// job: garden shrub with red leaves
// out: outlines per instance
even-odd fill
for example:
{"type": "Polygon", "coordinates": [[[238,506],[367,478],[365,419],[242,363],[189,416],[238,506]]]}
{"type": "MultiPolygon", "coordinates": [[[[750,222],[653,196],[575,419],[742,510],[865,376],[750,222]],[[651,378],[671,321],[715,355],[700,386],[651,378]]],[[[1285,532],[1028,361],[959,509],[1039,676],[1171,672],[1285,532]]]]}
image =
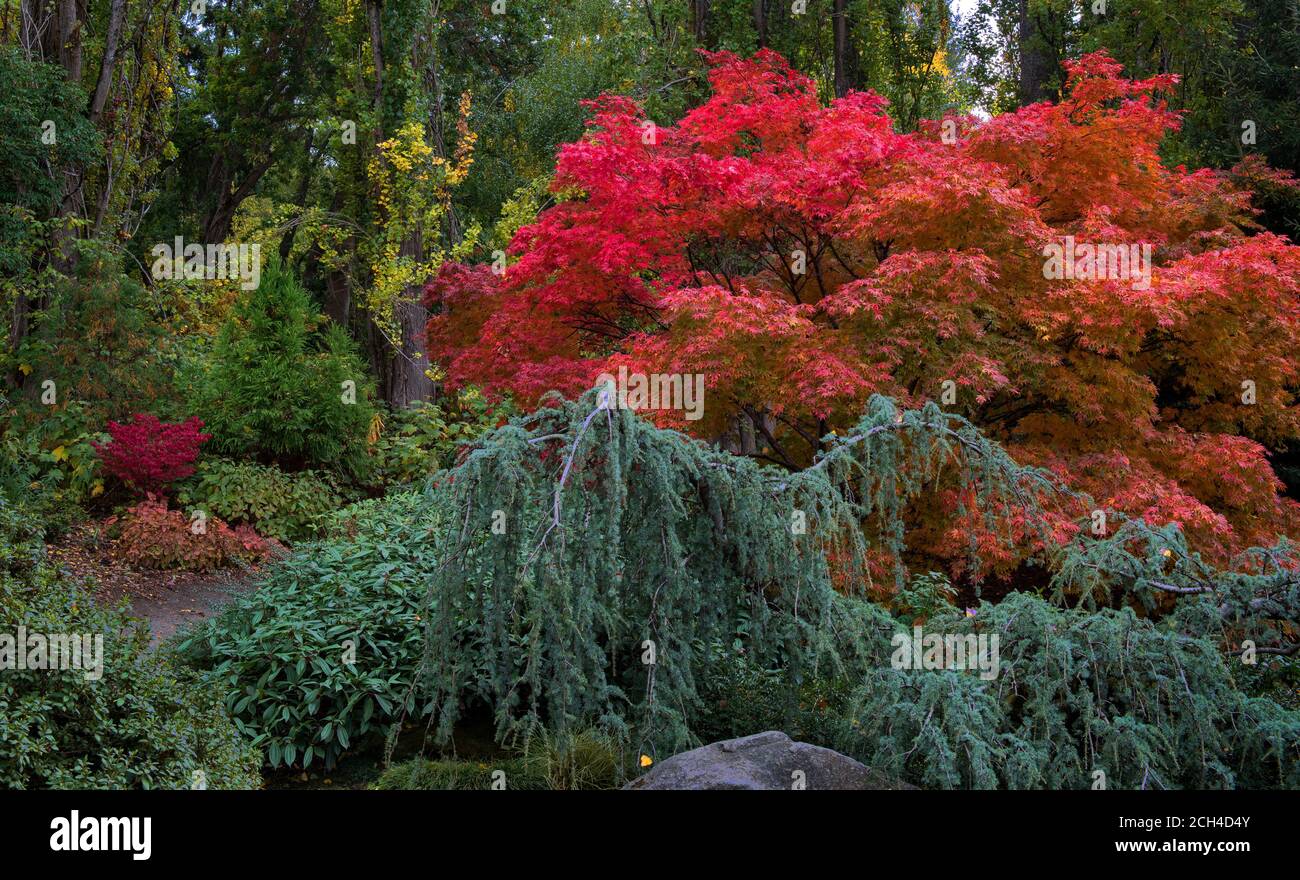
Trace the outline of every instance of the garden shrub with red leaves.
{"type": "Polygon", "coordinates": [[[125,424],[109,421],[107,430],[112,439],[109,443],[93,445],[108,473],[120,479],[134,490],[143,494],[159,493],[168,485],[193,473],[200,446],[212,437],[202,432],[203,422],[197,416],[180,423],[164,423],[150,413],[136,413],[131,422],[125,424]]]}
{"type": "Polygon", "coordinates": [[[233,529],[223,521],[214,517],[207,519],[198,534],[192,527],[191,520],[180,510],[169,508],[165,500],[150,494],[143,501],[127,510],[120,520],[109,520],[110,524],[120,522],[120,532],[115,545],[115,556],[139,568],[166,570],[211,571],[237,562],[256,563],[265,560],[271,553],[270,543],[245,524],[233,529]]]}

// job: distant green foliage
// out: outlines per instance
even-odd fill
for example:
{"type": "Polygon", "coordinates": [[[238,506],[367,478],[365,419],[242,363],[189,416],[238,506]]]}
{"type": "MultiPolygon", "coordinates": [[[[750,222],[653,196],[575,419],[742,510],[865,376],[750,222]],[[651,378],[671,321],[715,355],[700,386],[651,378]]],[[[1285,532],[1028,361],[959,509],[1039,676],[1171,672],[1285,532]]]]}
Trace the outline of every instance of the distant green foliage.
{"type": "Polygon", "coordinates": [[[845,678],[818,675],[808,677],[795,691],[790,689],[787,675],[782,668],[764,668],[755,663],[741,650],[717,646],[696,674],[700,696],[700,707],[689,716],[691,731],[698,740],[705,743],[740,737],[767,730],[783,730],[793,739],[827,747],[835,747],[847,717],[851,685],[845,678]]]}
{"type": "Polygon", "coordinates": [[[242,297],[221,332],[209,359],[190,380],[193,411],[205,421],[205,429],[214,435],[208,448],[234,457],[248,456],[292,470],[318,466],[356,477],[366,470],[366,442],[374,411],[370,381],[346,333],[334,324],[319,330],[308,294],[289,270],[272,257],[263,268],[259,286],[242,297]],[[355,403],[344,402],[350,391],[355,391],[355,403]]]}
{"type": "Polygon", "coordinates": [[[322,764],[331,768],[345,750],[383,737],[403,713],[414,709],[414,684],[422,656],[420,614],[427,582],[437,562],[424,543],[430,524],[421,495],[399,494],[339,511],[327,540],[302,547],[292,557],[271,567],[257,590],[241,596],[214,618],[178,638],[177,648],[190,664],[209,672],[212,685],[224,700],[240,730],[262,749],[270,767],[322,764]],[[356,662],[348,663],[350,642],[356,662]]]}
{"type": "Polygon", "coordinates": [[[0,104],[0,278],[12,278],[31,269],[31,251],[38,246],[41,229],[32,222],[47,219],[53,212],[62,193],[64,166],[82,166],[96,156],[101,149],[98,134],[82,113],[88,99],[79,85],[69,82],[62,67],[26,59],[17,45],[0,45],[0,93],[6,97],[0,104]]]}
{"type": "Polygon", "coordinates": [[[948,610],[958,592],[943,573],[931,572],[914,576],[898,593],[891,604],[894,610],[912,619],[925,619],[942,610],[948,610]]]}
{"type": "Polygon", "coordinates": [[[103,677],[91,682],[82,670],[7,670],[0,674],[0,788],[186,789],[201,783],[212,789],[261,787],[258,757],[230,723],[219,696],[187,670],[148,650],[149,632],[117,610],[99,608],[89,595],[42,561],[25,572],[0,571],[0,631],[13,636],[20,624],[30,633],[83,633],[103,635],[103,677]]]}
{"type": "Polygon", "coordinates": [[[335,480],[328,475],[309,471],[288,474],[276,467],[249,461],[241,462],[218,458],[208,458],[200,462],[196,474],[181,486],[177,496],[178,503],[186,509],[200,508],[233,524],[245,523],[254,527],[260,535],[287,542],[306,540],[316,535],[322,519],[342,506],[344,502],[335,480]]]}

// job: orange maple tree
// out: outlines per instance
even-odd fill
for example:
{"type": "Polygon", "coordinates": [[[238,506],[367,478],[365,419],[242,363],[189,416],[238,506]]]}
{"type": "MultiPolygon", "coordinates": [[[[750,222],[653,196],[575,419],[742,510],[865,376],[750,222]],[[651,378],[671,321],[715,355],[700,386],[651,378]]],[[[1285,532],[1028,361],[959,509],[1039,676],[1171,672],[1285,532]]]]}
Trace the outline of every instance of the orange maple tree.
{"type": "MultiPolygon", "coordinates": [[[[896,133],[881,96],[855,92],[823,106],[813,82],[768,50],[749,58],[711,54],[712,96],[673,126],[657,126],[627,97],[593,100],[587,136],[560,149],[553,187],[559,202],[518,232],[510,248],[518,259],[499,277],[486,266],[445,265],[427,289],[429,350],[455,384],[474,383],[529,405],[553,389],[570,395],[589,388],[601,373],[703,374],[708,396],[703,420],[687,421],[671,410],[654,415],[704,438],[720,438],[746,421],[758,439],[754,453],[795,469],[812,461],[831,432],[854,424],[871,393],[889,394],[909,406],[937,399],[1003,441],[1020,461],[1048,466],[1101,505],[1159,522],[1179,522],[1197,547],[1214,558],[1297,531],[1300,516],[1269,464],[1267,449],[1300,435],[1300,413],[1294,394],[1300,374],[1300,249],[1255,225],[1246,179],[1296,182],[1252,159],[1234,173],[1165,167],[1157,147],[1179,120],[1158,97],[1176,77],[1129,80],[1104,52],[1069,63],[1067,97],[989,119],[953,118],[928,122],[918,133],[896,133]],[[1074,262],[1066,273],[1048,271],[1052,256],[1066,252],[1074,262]],[[1133,256],[1117,273],[1114,253],[1133,256]]],[[[935,544],[966,541],[960,519],[932,525],[935,544]]],[[[960,505],[956,486],[944,501],[950,513],[960,505]]]]}

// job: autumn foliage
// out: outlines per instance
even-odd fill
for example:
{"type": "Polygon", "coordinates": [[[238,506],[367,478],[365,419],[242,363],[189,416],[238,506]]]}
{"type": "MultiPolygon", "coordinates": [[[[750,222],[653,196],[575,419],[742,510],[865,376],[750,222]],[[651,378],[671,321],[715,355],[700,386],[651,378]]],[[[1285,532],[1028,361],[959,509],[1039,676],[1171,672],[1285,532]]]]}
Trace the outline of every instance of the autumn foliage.
{"type": "Polygon", "coordinates": [[[195,416],[181,423],[164,423],[150,413],[136,413],[130,423],[109,422],[107,430],[112,439],[107,443],[94,445],[106,471],[140,493],[157,493],[175,481],[192,475],[200,446],[212,436],[201,432],[204,423],[195,416]]]}
{"type": "Polygon", "coordinates": [[[205,520],[201,529],[182,511],[168,507],[166,501],[150,493],[137,504],[127,509],[119,521],[115,516],[107,522],[120,530],[114,545],[114,555],[138,568],[165,570],[209,571],[239,562],[258,563],[269,557],[271,545],[245,523],[233,528],[217,517],[205,520]]]}
{"type": "MultiPolygon", "coordinates": [[[[573,395],[621,365],[643,373],[703,373],[708,388],[704,420],[685,423],[666,411],[660,419],[713,440],[747,419],[759,434],[758,455],[791,467],[807,466],[832,430],[852,425],[871,393],[891,395],[910,407],[932,398],[971,418],[1025,462],[1050,466],[1100,506],[1183,526],[1197,546],[1216,557],[1296,531],[1297,504],[1283,497],[1265,450],[1300,434],[1294,391],[1300,374],[1300,247],[1258,229],[1244,181],[1262,174],[1289,187],[1294,181],[1251,160],[1234,174],[1165,167],[1156,148],[1179,121],[1159,98],[1174,76],[1131,82],[1103,52],[1069,63],[1068,97],[988,119],[946,119],[905,135],[895,132],[882,97],[855,92],[823,106],[812,81],[766,50],[747,60],[723,52],[711,56],[713,96],[672,126],[654,126],[630,99],[607,96],[592,103],[588,134],[560,151],[553,189],[559,201],[518,233],[511,248],[517,259],[500,278],[484,266],[445,265],[427,291],[429,350],[455,383],[477,383],[531,405],[552,388],[573,395]],[[1049,279],[1046,255],[1069,236],[1081,243],[1150,248],[1148,279],[1086,270],[1049,279]]],[[[962,521],[949,519],[930,536],[940,545],[967,541],[962,521]]],[[[955,489],[944,502],[954,515],[962,500],[955,489]]]]}

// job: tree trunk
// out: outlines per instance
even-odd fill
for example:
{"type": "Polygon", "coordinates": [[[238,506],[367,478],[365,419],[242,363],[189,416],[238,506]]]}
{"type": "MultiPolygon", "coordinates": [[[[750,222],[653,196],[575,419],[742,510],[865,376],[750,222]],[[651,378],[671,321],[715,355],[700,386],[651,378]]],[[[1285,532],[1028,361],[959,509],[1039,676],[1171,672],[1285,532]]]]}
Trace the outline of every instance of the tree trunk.
{"type": "Polygon", "coordinates": [[[381,9],[382,0],[367,0],[367,15],[371,48],[372,60],[375,71],[374,96],[374,109],[379,110],[382,104],[384,67],[382,47],[382,32],[381,9]]]}
{"type": "MultiPolygon", "coordinates": [[[[347,273],[335,268],[326,268],[324,312],[330,320],[342,327],[348,328],[351,317],[350,284],[347,273]]],[[[343,197],[341,192],[335,191],[330,206],[331,213],[336,213],[341,209],[343,197]]],[[[354,234],[344,242],[342,250],[347,253],[355,253],[356,239],[354,234]]],[[[319,259],[319,244],[313,248],[315,256],[307,261],[310,265],[319,259]]]]}
{"type": "Polygon", "coordinates": [[[209,175],[209,188],[217,192],[217,202],[204,220],[202,238],[204,244],[218,244],[224,242],[230,233],[235,215],[240,205],[254,190],[257,184],[275,162],[274,158],[267,158],[251,169],[240,185],[232,190],[229,167],[223,153],[218,152],[209,175]]]}
{"type": "Polygon", "coordinates": [[[60,39],[59,54],[60,62],[67,73],[69,81],[80,84],[82,76],[82,63],[83,57],[81,35],[82,22],[78,15],[78,0],[59,0],[59,13],[60,39]]]}
{"type": "Polygon", "coordinates": [[[707,47],[707,36],[710,0],[691,0],[690,6],[692,31],[697,44],[702,47],[707,47]]]}
{"type": "MultiPolygon", "coordinates": [[[[305,159],[295,196],[294,203],[301,211],[305,210],[315,167],[315,160],[312,155],[314,140],[314,131],[308,130],[304,147],[305,159]]],[[[296,235],[297,223],[289,225],[282,238],[279,250],[279,254],[282,262],[288,261],[296,235]]]]}
{"type": "Polygon", "coordinates": [[[97,83],[90,107],[90,121],[94,124],[98,124],[110,92],[113,72],[115,67],[120,39],[125,19],[126,0],[112,0],[105,37],[105,44],[97,83]]]}
{"type": "Polygon", "coordinates": [[[324,305],[324,312],[331,321],[346,328],[350,319],[350,288],[347,277],[343,272],[333,269],[328,269],[326,276],[326,293],[324,305]]]}
{"type": "Polygon", "coordinates": [[[766,7],[765,0],[753,0],[752,6],[753,14],[753,20],[757,36],[757,48],[762,49],[767,47],[768,41],[766,7]]]}
{"type": "MultiPolygon", "coordinates": [[[[401,351],[392,351],[393,358],[388,375],[388,385],[386,398],[391,406],[405,408],[418,400],[429,400],[433,392],[433,382],[426,372],[431,366],[425,351],[424,337],[428,314],[421,302],[404,297],[396,305],[395,310],[402,337],[401,351]]],[[[418,291],[407,291],[411,295],[418,295],[418,291]]]]}
{"type": "Polygon", "coordinates": [[[833,50],[834,66],[834,89],[837,97],[844,97],[854,85],[852,71],[852,47],[850,41],[850,32],[847,11],[847,0],[834,0],[833,19],[834,46],[833,50]]]}
{"type": "Polygon", "coordinates": [[[1020,62],[1018,97],[1020,105],[1024,106],[1050,98],[1047,82],[1052,66],[1035,17],[1029,7],[1029,0],[1019,0],[1019,21],[1017,42],[1020,62]]]}

